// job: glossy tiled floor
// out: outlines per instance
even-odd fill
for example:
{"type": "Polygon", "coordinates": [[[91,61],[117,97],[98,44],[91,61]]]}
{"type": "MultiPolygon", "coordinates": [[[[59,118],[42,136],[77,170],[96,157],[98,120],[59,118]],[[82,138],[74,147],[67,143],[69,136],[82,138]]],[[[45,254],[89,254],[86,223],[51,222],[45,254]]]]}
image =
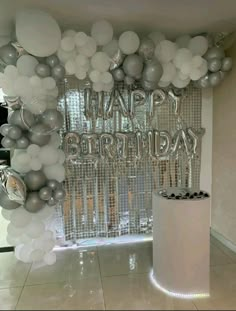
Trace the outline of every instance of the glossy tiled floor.
{"type": "Polygon", "coordinates": [[[150,282],[149,275],[152,265],[152,242],[146,242],[131,244],[115,245],[63,250],[57,251],[58,259],[56,264],[52,266],[44,266],[23,264],[16,261],[12,253],[0,254],[0,310],[12,309],[21,310],[87,310],[91,309],[98,310],[111,309],[126,310],[195,310],[200,309],[223,310],[236,310],[236,254],[230,251],[212,237],[211,242],[211,297],[192,301],[188,300],[173,299],[157,290],[150,282]]]}

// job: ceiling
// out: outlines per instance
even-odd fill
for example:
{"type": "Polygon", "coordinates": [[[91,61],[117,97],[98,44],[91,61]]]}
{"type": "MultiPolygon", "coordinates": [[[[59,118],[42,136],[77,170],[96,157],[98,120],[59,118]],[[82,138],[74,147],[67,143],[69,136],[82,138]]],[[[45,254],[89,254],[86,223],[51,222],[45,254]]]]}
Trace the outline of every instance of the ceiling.
{"type": "Polygon", "coordinates": [[[174,37],[179,34],[184,33],[190,33],[195,34],[208,31],[213,32],[230,32],[236,30],[236,0],[0,0],[0,36],[9,32],[10,26],[13,22],[16,11],[25,7],[34,7],[44,9],[51,13],[58,21],[63,28],[73,27],[77,29],[89,30],[92,22],[96,20],[104,18],[112,22],[116,31],[120,32],[127,29],[134,30],[144,33],[156,30],[162,31],[170,37],[174,37]]]}

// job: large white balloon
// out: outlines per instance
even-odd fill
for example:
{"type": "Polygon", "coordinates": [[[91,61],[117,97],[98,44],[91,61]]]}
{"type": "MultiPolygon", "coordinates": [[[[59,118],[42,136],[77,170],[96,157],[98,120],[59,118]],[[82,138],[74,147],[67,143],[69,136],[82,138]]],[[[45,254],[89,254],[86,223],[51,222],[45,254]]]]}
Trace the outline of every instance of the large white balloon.
{"type": "Polygon", "coordinates": [[[171,61],[175,57],[177,49],[177,45],[174,43],[168,40],[163,40],[157,44],[155,51],[155,55],[158,60],[162,63],[167,63],[171,61]]]}
{"type": "Polygon", "coordinates": [[[119,46],[122,52],[127,55],[135,53],[138,49],[140,44],[140,40],[138,36],[135,32],[129,31],[125,31],[127,32],[122,33],[120,37],[119,38],[119,46]]]}
{"type": "Polygon", "coordinates": [[[110,62],[109,58],[107,54],[103,52],[98,52],[94,54],[91,60],[91,62],[92,68],[100,72],[105,72],[109,69],[110,63],[110,62]]]}
{"type": "Polygon", "coordinates": [[[174,77],[176,73],[176,69],[173,63],[171,62],[167,63],[164,63],[162,67],[163,67],[163,74],[160,80],[161,81],[166,83],[172,81],[172,80],[174,77]]]}
{"type": "Polygon", "coordinates": [[[184,64],[189,62],[193,60],[192,59],[193,56],[190,50],[185,48],[180,48],[182,49],[178,49],[175,56],[174,61],[173,61],[176,67],[180,69],[184,64]]]}
{"type": "Polygon", "coordinates": [[[24,207],[20,207],[16,209],[12,212],[11,218],[11,222],[13,226],[21,228],[27,226],[31,221],[32,217],[31,213],[30,213],[23,208],[24,207]]]}
{"type": "Polygon", "coordinates": [[[61,32],[59,27],[56,21],[47,13],[43,11],[35,9],[23,9],[16,14],[16,35],[19,42],[26,51],[35,56],[42,57],[49,56],[56,52],[60,44],[61,38],[61,32]]]}
{"type": "Polygon", "coordinates": [[[39,62],[38,61],[36,58],[30,55],[22,55],[17,61],[17,68],[20,75],[26,76],[30,77],[35,75],[35,68],[39,62]]]}
{"type": "Polygon", "coordinates": [[[59,156],[57,149],[50,145],[46,145],[42,147],[41,148],[39,155],[39,160],[40,160],[42,164],[47,165],[52,165],[57,163],[59,156]]]}
{"type": "Polygon", "coordinates": [[[201,36],[197,36],[193,38],[189,41],[188,49],[189,48],[190,49],[193,55],[199,55],[201,56],[205,54],[208,48],[208,41],[205,37],[201,36]]]}
{"type": "Polygon", "coordinates": [[[113,30],[112,25],[108,22],[104,20],[100,20],[102,21],[95,22],[92,26],[91,31],[91,35],[97,43],[99,45],[105,45],[109,43],[112,39],[113,35],[113,30]]]}
{"type": "Polygon", "coordinates": [[[44,258],[44,262],[49,265],[53,265],[56,261],[56,254],[54,253],[49,253],[45,255],[44,258]]]}

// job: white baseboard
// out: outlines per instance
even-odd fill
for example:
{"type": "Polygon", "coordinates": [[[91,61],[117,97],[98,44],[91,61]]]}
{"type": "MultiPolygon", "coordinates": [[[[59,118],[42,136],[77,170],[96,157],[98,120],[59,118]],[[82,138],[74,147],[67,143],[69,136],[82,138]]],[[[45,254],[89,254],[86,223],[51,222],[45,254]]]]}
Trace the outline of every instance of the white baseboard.
{"type": "Polygon", "coordinates": [[[227,247],[231,250],[236,253],[236,245],[232,242],[216,231],[212,228],[211,229],[211,235],[218,240],[227,247]]]}

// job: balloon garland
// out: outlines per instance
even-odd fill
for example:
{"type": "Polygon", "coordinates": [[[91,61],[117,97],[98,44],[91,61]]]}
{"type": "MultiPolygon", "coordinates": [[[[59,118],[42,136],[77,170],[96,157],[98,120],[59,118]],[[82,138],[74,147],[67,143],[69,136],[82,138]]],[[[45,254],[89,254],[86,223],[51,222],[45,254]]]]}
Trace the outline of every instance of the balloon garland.
{"type": "Polygon", "coordinates": [[[0,166],[0,202],[3,217],[10,221],[8,228],[8,242],[15,246],[15,256],[26,263],[42,260],[47,264],[52,264],[57,260],[52,250],[56,242],[54,231],[51,227],[56,203],[64,201],[65,193],[62,184],[65,178],[65,170],[63,164],[65,160],[65,153],[60,149],[61,139],[57,132],[63,125],[63,116],[57,109],[58,88],[56,83],[68,75],[74,75],[78,80],[88,81],[94,92],[118,92],[114,87],[115,82],[123,82],[135,90],[135,82],[141,83],[144,90],[150,91],[171,86],[178,88],[185,88],[191,83],[200,88],[215,87],[224,79],[226,73],[232,69],[232,59],[226,56],[222,47],[213,45],[207,36],[201,35],[193,37],[186,35],[178,37],[173,43],[160,32],[154,32],[141,39],[134,31],[125,31],[119,37],[115,37],[112,25],[104,20],[93,23],[90,34],[70,29],[62,33],[57,23],[48,13],[34,9],[25,9],[17,13],[15,22],[17,42],[10,42],[0,47],[0,67],[4,70],[0,74],[0,86],[6,96],[4,105],[9,109],[8,124],[1,125],[0,132],[4,137],[1,142],[3,147],[13,149],[11,167],[0,166]]]}

